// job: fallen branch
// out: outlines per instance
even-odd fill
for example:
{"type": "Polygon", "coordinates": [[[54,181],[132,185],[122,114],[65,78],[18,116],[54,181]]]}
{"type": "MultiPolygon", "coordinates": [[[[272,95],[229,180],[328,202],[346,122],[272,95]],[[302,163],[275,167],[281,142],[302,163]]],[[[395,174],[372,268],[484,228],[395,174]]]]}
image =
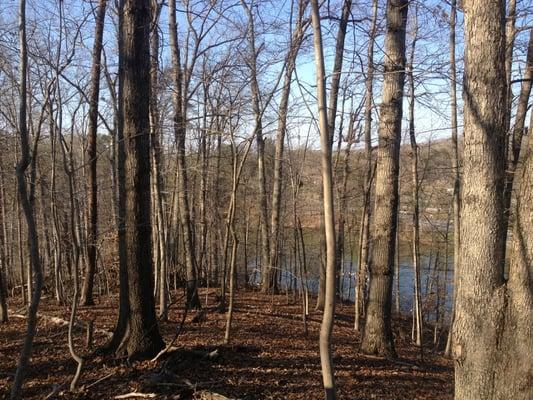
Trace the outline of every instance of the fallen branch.
{"type": "Polygon", "coordinates": [[[157,394],[153,393],[146,393],[132,392],[127,394],[119,395],[115,396],[114,399],[119,399],[138,398],[155,398],[157,394]]]}
{"type": "Polygon", "coordinates": [[[92,383],[86,386],[85,385],[85,389],[88,389],[92,387],[105,380],[114,375],[115,375],[115,372],[112,372],[108,374],[92,383]]]}

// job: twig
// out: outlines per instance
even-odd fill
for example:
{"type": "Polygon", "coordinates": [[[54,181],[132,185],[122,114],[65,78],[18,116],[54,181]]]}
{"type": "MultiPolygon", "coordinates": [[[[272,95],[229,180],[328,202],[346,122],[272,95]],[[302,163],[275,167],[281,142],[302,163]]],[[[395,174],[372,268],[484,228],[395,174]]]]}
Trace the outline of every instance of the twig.
{"type": "Polygon", "coordinates": [[[136,392],[132,392],[127,394],[119,395],[115,396],[114,399],[125,399],[138,397],[141,398],[155,398],[157,394],[153,393],[144,393],[136,392]]]}
{"type": "Polygon", "coordinates": [[[92,387],[105,380],[114,375],[115,375],[115,372],[112,372],[108,374],[92,383],[86,386],[85,385],[85,389],[88,389],[92,387]]]}

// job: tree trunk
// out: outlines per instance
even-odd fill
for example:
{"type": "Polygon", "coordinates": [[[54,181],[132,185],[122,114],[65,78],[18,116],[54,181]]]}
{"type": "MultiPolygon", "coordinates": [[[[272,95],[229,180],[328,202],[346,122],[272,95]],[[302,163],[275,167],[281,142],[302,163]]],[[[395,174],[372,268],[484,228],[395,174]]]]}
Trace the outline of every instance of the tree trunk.
{"type": "Polygon", "coordinates": [[[324,57],[323,50],[320,18],[318,0],[311,0],[311,13],[314,36],[314,42],[316,73],[321,151],[321,162],[323,194],[324,225],[326,241],[326,269],[324,310],[319,342],[323,382],[326,399],[331,400],[336,399],[336,390],[334,376],[332,354],[332,333],[334,320],[336,293],[336,257],[335,224],[333,194],[331,142],[328,121],[326,97],[324,57]]]}
{"type": "Polygon", "coordinates": [[[366,306],[366,319],[361,346],[363,353],[388,356],[395,355],[391,322],[393,271],[395,251],[398,205],[399,155],[401,135],[402,106],[405,70],[405,41],[408,0],[387,0],[387,26],[385,40],[385,56],[384,68],[385,74],[383,86],[382,103],[380,108],[379,139],[376,172],[376,188],[374,212],[374,222],[372,226],[372,252],[369,267],[370,274],[369,297],[366,306]]]}
{"type": "Polygon", "coordinates": [[[370,203],[370,199],[373,173],[372,160],[372,145],[371,140],[372,118],[373,89],[374,71],[374,48],[376,33],[378,2],[377,0],[373,0],[372,7],[372,20],[367,53],[367,72],[365,80],[365,101],[364,124],[365,157],[366,161],[365,168],[364,195],[363,211],[361,220],[358,268],[354,299],[355,307],[355,313],[354,330],[360,331],[360,321],[361,311],[364,305],[364,284],[366,280],[366,274],[368,270],[370,239],[369,231],[370,227],[371,212],[372,208],[370,203]]]}
{"type": "Polygon", "coordinates": [[[500,0],[468,0],[463,2],[465,13],[465,36],[464,117],[465,135],[462,190],[460,262],[462,266],[457,289],[456,319],[453,330],[454,338],[452,347],[455,363],[455,394],[457,399],[530,399],[533,394],[530,372],[533,366],[531,331],[533,311],[531,297],[531,269],[531,207],[527,200],[531,193],[530,162],[525,164],[522,198],[518,198],[518,211],[514,251],[507,282],[505,278],[504,183],[505,176],[506,98],[507,86],[503,66],[505,59],[505,27],[504,2],[500,0]]]}
{"type": "Polygon", "coordinates": [[[510,217],[511,201],[513,190],[514,175],[517,169],[520,158],[522,139],[525,133],[525,121],[528,108],[528,103],[531,92],[533,81],[533,29],[531,29],[530,34],[527,55],[525,70],[521,86],[514,125],[511,133],[509,149],[509,154],[507,158],[507,169],[505,195],[506,227],[505,228],[506,235],[510,217]]]}
{"type": "Polygon", "coordinates": [[[38,236],[35,222],[34,211],[28,195],[25,172],[30,162],[30,154],[27,127],[27,104],[27,67],[28,59],[26,35],[26,0],[20,0],[19,17],[20,63],[19,71],[20,75],[19,125],[19,130],[21,149],[21,157],[16,169],[17,185],[20,200],[27,224],[27,237],[32,268],[35,282],[28,310],[27,330],[17,367],[11,390],[11,400],[19,399],[25,373],[30,360],[34,338],[37,328],[37,313],[40,300],[43,280],[39,252],[38,236]]]}
{"type": "Polygon", "coordinates": [[[407,73],[409,92],[409,133],[411,148],[412,172],[412,194],[413,208],[412,221],[413,225],[412,238],[412,254],[414,278],[414,293],[413,316],[413,321],[415,328],[414,334],[412,338],[418,347],[422,346],[423,324],[422,314],[420,276],[420,233],[419,210],[419,176],[418,172],[419,156],[418,146],[416,140],[414,115],[415,105],[415,86],[413,70],[413,63],[415,54],[418,31],[417,9],[415,5],[415,23],[412,42],[410,47],[409,62],[407,68],[407,73]]]}
{"type": "Polygon", "coordinates": [[[149,35],[150,25],[150,0],[125,0],[123,33],[124,37],[124,57],[123,61],[124,73],[124,110],[125,178],[125,235],[129,304],[128,329],[125,347],[130,358],[140,358],[153,357],[165,346],[159,332],[155,309],[153,293],[153,267],[150,212],[150,167],[149,104],[150,77],[149,73],[150,67],[149,35]]]}
{"type": "Polygon", "coordinates": [[[106,8],[106,0],[100,0],[96,19],[96,23],[92,57],[93,61],[91,73],[91,84],[89,106],[89,117],[87,155],[89,165],[88,178],[87,184],[89,189],[89,194],[87,198],[87,263],[85,271],[85,278],[81,295],[81,304],[87,306],[94,304],[93,293],[94,278],[97,267],[97,233],[98,215],[97,170],[97,130],[101,64],[101,56],[104,24],[106,8]]]}
{"type": "Polygon", "coordinates": [[[183,92],[183,75],[181,69],[180,53],[177,35],[176,13],[175,0],[169,0],[169,20],[170,42],[172,56],[174,84],[175,86],[173,93],[174,113],[174,129],[177,145],[177,151],[178,183],[179,191],[178,193],[180,205],[179,210],[181,223],[183,227],[183,238],[185,247],[187,290],[187,306],[190,308],[200,308],[201,306],[198,295],[197,284],[197,271],[194,242],[188,192],[188,182],[185,153],[186,120],[184,100],[186,101],[183,92]]]}
{"type": "Polygon", "coordinates": [[[450,70],[451,78],[451,116],[452,150],[453,154],[452,159],[452,167],[454,180],[453,203],[453,238],[454,242],[453,261],[453,269],[454,273],[453,286],[454,290],[453,294],[451,318],[445,353],[448,357],[451,353],[451,349],[453,326],[455,318],[455,314],[457,285],[459,275],[460,237],[460,165],[459,160],[458,137],[457,106],[457,83],[456,60],[455,50],[456,46],[456,15],[457,9],[456,4],[456,0],[452,0],[450,14],[450,70]]]}

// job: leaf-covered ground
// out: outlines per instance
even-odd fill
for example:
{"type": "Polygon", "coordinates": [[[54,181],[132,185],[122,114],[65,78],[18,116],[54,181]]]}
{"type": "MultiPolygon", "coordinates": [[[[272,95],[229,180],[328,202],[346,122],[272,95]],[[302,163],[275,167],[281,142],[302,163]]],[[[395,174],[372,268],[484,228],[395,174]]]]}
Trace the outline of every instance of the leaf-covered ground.
{"type": "MultiPolygon", "coordinates": [[[[41,316],[32,358],[23,393],[24,398],[105,399],[132,392],[155,393],[159,399],[190,399],[209,398],[205,393],[216,393],[234,399],[323,399],[318,342],[321,314],[313,311],[308,319],[308,336],[304,334],[300,300],[284,295],[267,295],[252,291],[241,291],[237,293],[231,345],[221,345],[224,334],[226,315],[215,310],[215,293],[202,291],[203,303],[208,299],[205,316],[194,323],[195,312],[188,315],[176,345],[178,349],[166,355],[156,362],[147,361],[130,364],[124,361],[96,356],[87,360],[76,392],[69,392],[68,387],[76,366],[69,353],[67,345],[67,327],[46,317],[57,317],[68,320],[69,312],[68,307],[58,307],[48,298],[43,299],[40,309],[41,316]]],[[[409,341],[409,320],[395,319],[397,359],[391,360],[365,356],[358,353],[360,336],[353,331],[353,305],[338,304],[334,333],[334,360],[339,399],[453,399],[453,368],[451,362],[432,350],[425,350],[423,354],[409,341]]],[[[9,324],[0,324],[0,399],[7,398],[26,327],[26,319],[12,315],[9,324]]],[[[99,298],[99,303],[91,308],[81,308],[77,319],[81,325],[91,319],[95,319],[95,348],[106,342],[106,337],[102,331],[113,329],[117,312],[117,298],[99,298]]],[[[183,310],[172,306],[169,321],[160,325],[166,340],[170,341],[180,324],[183,310]]],[[[85,331],[79,327],[75,332],[77,349],[85,355],[91,352],[85,348],[85,331]]],[[[10,304],[10,310],[17,311],[17,304],[10,304]]]]}

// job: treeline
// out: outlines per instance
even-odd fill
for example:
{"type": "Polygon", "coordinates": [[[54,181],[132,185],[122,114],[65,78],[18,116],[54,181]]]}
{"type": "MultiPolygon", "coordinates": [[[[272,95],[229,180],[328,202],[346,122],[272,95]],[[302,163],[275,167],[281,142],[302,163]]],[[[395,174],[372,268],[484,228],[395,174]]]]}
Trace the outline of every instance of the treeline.
{"type": "Polygon", "coordinates": [[[434,283],[437,299],[434,341],[448,333],[444,352],[455,360],[457,398],[531,398],[531,385],[533,241],[531,127],[527,127],[533,69],[533,36],[530,1],[475,0],[436,2],[393,0],[371,2],[299,0],[286,3],[271,1],[195,1],[123,0],[90,2],[46,1],[33,4],[20,0],[18,6],[2,5],[0,50],[0,320],[8,322],[8,304],[20,300],[27,310],[28,329],[12,388],[11,398],[18,398],[30,359],[40,299],[43,293],[71,310],[68,348],[79,367],[70,388],[76,387],[84,362],[73,346],[72,329],[78,305],[94,307],[100,297],[118,293],[119,313],[113,336],[102,351],[112,354],[127,354],[129,360],[155,357],[166,348],[157,321],[168,317],[170,306],[179,300],[188,311],[202,309],[199,287],[218,288],[219,311],[228,313],[224,342],[230,343],[236,287],[252,283],[268,294],[290,289],[301,294],[304,324],[309,311],[309,279],[319,276],[316,308],[323,312],[320,351],[326,399],[336,399],[332,345],[335,303],[342,294],[348,264],[349,292],[353,286],[355,329],[362,338],[360,351],[378,356],[395,357],[392,313],[399,310],[400,252],[406,253],[413,270],[412,339],[422,349],[429,302],[423,296],[424,253],[441,254],[433,269],[445,268],[445,280],[434,283]],[[448,269],[453,269],[453,293],[448,293],[448,269]],[[446,311],[446,300],[452,298],[453,309],[446,311]]]}

